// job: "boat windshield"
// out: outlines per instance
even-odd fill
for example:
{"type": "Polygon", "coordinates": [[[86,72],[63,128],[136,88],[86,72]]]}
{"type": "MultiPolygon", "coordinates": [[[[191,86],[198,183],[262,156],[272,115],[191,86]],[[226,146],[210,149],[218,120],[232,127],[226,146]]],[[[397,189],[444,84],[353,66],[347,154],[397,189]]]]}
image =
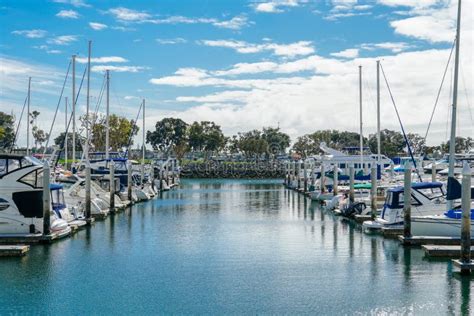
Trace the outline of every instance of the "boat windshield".
{"type": "Polygon", "coordinates": [[[0,158],[0,177],[12,172],[18,169],[23,168],[34,165],[41,165],[41,161],[40,163],[36,158],[30,157],[7,157],[3,158],[0,158]]]}

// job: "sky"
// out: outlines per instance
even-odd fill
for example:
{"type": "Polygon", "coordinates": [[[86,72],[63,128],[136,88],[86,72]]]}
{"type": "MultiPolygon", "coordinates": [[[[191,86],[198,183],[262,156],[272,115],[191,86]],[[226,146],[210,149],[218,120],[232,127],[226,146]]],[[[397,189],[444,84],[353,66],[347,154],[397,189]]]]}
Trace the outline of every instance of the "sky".
{"type": "MultiPolygon", "coordinates": [[[[146,99],[146,130],[152,130],[156,121],[166,117],[178,117],[187,122],[211,120],[222,126],[224,133],[229,136],[238,132],[278,126],[295,140],[299,136],[322,129],[335,129],[359,132],[359,66],[362,67],[363,132],[365,136],[376,132],[376,60],[380,61],[406,131],[425,135],[455,36],[457,1],[443,0],[275,0],[271,1],[217,0],[96,1],[88,0],[0,0],[0,110],[19,117],[27,94],[28,76],[32,76],[31,91],[31,110],[40,111],[38,126],[56,136],[65,129],[65,99],[59,99],[72,54],[77,55],[76,80],[78,90],[86,64],[88,41],[92,40],[92,55],[90,99],[91,109],[105,112],[105,98],[98,102],[106,68],[110,70],[110,112],[136,119],[141,100],[146,99]],[[59,103],[59,111],[53,125],[54,114],[59,103]]],[[[474,137],[473,104],[473,0],[464,0],[462,6],[457,135],[474,137]]],[[[429,146],[448,140],[452,99],[453,61],[451,59],[427,139],[429,146]]],[[[381,75],[381,127],[401,131],[385,79],[381,75]]],[[[86,112],[85,83],[77,103],[78,116],[86,112]]],[[[26,144],[26,126],[22,123],[18,142],[21,146],[26,144]]],[[[72,98],[70,75],[66,81],[63,97],[72,98]]],[[[142,143],[137,135],[135,143],[142,143]]]]}

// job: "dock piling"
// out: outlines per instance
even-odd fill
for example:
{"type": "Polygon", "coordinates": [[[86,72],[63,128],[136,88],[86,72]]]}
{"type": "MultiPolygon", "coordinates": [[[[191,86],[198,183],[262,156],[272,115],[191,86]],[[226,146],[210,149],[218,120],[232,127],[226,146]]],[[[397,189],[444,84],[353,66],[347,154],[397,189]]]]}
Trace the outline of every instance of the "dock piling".
{"type": "Polygon", "coordinates": [[[324,165],[322,162],[320,169],[320,189],[321,193],[325,192],[325,170],[324,165]]]}
{"type": "Polygon", "coordinates": [[[454,264],[461,268],[461,274],[470,274],[472,268],[474,268],[474,264],[471,260],[471,221],[470,217],[471,213],[471,173],[469,165],[466,161],[463,162],[462,183],[462,211],[461,234],[461,256],[460,260],[454,260],[454,264]]]}
{"type": "Polygon", "coordinates": [[[406,239],[411,237],[411,179],[412,175],[411,174],[411,169],[409,161],[406,161],[404,165],[404,209],[403,207],[404,215],[404,238],[406,239]]]}
{"type": "Polygon", "coordinates": [[[355,190],[354,186],[355,178],[354,170],[354,166],[352,163],[349,168],[350,182],[350,187],[349,200],[351,204],[354,203],[355,199],[355,190]]]}
{"type": "Polygon", "coordinates": [[[436,180],[436,166],[434,162],[432,163],[431,174],[432,178],[432,182],[435,182],[436,180]]]}
{"type": "Polygon", "coordinates": [[[43,166],[43,235],[49,235],[50,233],[50,209],[51,205],[50,200],[50,167],[48,162],[46,161],[43,166]]]}
{"type": "Polygon", "coordinates": [[[131,161],[127,161],[127,193],[128,199],[131,203],[133,201],[132,196],[132,164],[129,162],[131,161]]]}
{"type": "Polygon", "coordinates": [[[394,164],[392,160],[390,163],[390,180],[393,181],[394,175],[394,164]]]}
{"type": "Polygon", "coordinates": [[[307,164],[306,160],[303,160],[303,164],[304,180],[304,188],[303,186],[304,193],[306,193],[308,188],[307,170],[307,164]]]}
{"type": "Polygon", "coordinates": [[[339,165],[335,164],[333,170],[333,194],[335,197],[338,193],[338,166],[339,165]]]}
{"type": "Polygon", "coordinates": [[[90,220],[91,216],[91,169],[89,161],[86,162],[85,175],[85,216],[87,220],[90,220]]]}
{"type": "Polygon", "coordinates": [[[370,191],[371,209],[371,216],[373,220],[375,219],[377,211],[377,196],[376,198],[377,190],[377,171],[376,166],[372,163],[371,170],[371,187],[370,191]]]}
{"type": "Polygon", "coordinates": [[[110,200],[109,198],[110,209],[109,207],[110,212],[114,212],[115,208],[115,169],[114,171],[115,167],[114,163],[111,159],[109,166],[109,190],[110,200]]]}

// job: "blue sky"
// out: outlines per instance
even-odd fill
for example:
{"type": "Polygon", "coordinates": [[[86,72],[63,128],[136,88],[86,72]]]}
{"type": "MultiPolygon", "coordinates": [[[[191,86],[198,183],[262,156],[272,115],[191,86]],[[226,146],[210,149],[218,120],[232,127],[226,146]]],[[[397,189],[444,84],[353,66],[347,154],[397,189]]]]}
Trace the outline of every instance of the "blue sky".
{"type": "MultiPolygon", "coordinates": [[[[111,105],[113,112],[134,118],[141,98],[146,98],[148,106],[147,129],[164,116],[178,116],[189,122],[196,120],[213,120],[222,125],[226,134],[267,126],[279,125],[294,138],[302,134],[325,128],[358,130],[358,98],[357,68],[362,64],[364,73],[364,134],[374,133],[375,61],[380,58],[393,87],[395,96],[408,131],[424,134],[454,35],[456,1],[440,0],[334,0],[308,1],[292,0],[270,1],[98,1],[76,0],[28,1],[1,0],[0,57],[0,110],[19,114],[26,94],[27,78],[32,75],[32,108],[41,111],[41,127],[49,130],[71,54],[86,57],[88,40],[93,40],[92,57],[91,101],[94,105],[102,83],[104,69],[111,69],[112,82],[111,105]]],[[[473,137],[471,100],[472,94],[472,71],[466,70],[463,80],[458,133],[473,137]]],[[[445,139],[450,96],[449,79],[443,90],[428,143],[436,143],[445,139]]],[[[461,65],[463,69],[472,69],[472,1],[464,3],[461,65]]],[[[399,129],[386,89],[382,85],[382,128],[399,129]]],[[[64,128],[64,114],[60,113],[61,120],[54,125],[53,136],[64,128]]],[[[78,82],[86,64],[77,63],[78,82]]],[[[84,111],[84,94],[80,94],[79,112],[84,111]]],[[[71,95],[69,81],[64,95],[71,95]]]]}

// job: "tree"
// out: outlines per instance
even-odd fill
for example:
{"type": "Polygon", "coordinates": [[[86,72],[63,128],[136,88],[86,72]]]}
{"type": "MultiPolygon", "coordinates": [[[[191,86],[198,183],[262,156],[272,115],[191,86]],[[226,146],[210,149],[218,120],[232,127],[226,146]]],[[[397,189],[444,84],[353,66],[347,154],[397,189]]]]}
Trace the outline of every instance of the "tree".
{"type": "Polygon", "coordinates": [[[189,127],[188,132],[188,139],[190,148],[194,150],[210,152],[217,151],[221,149],[225,146],[226,139],[221,130],[221,127],[213,122],[207,121],[203,121],[199,122],[195,122],[189,127]]]}
{"type": "MultiPolygon", "coordinates": [[[[124,117],[120,117],[114,114],[109,116],[109,145],[112,150],[118,150],[133,144],[133,136],[137,135],[139,128],[134,120],[129,120],[124,117]]],[[[94,148],[98,151],[105,150],[106,134],[106,116],[101,116],[94,122],[92,122],[91,127],[92,134],[91,141],[94,148]]]]}
{"type": "MultiPolygon", "coordinates": [[[[75,150],[78,151],[82,151],[82,144],[85,143],[85,138],[77,134],[76,135],[75,141],[76,143],[75,150]]],[[[59,136],[57,136],[54,140],[55,145],[62,147],[65,135],[65,132],[61,132],[59,136]]],[[[72,133],[67,133],[67,138],[68,150],[72,150],[72,133]]]]}
{"type": "Polygon", "coordinates": [[[179,159],[181,159],[186,151],[184,148],[187,148],[188,141],[187,128],[188,125],[180,119],[174,118],[165,118],[160,121],[156,122],[154,131],[147,131],[146,142],[151,144],[156,151],[157,149],[167,151],[171,149],[174,150],[179,159]]]}
{"type": "Polygon", "coordinates": [[[414,154],[420,154],[424,153],[426,145],[425,138],[415,133],[408,133],[407,136],[408,141],[414,154]]]}
{"type": "Polygon", "coordinates": [[[34,139],[35,143],[35,148],[37,149],[38,148],[38,144],[41,146],[43,142],[47,141],[48,135],[48,134],[37,126],[37,120],[40,114],[40,112],[35,110],[29,114],[30,118],[30,123],[32,126],[32,135],[34,139]]]}
{"type": "MultiPolygon", "coordinates": [[[[403,135],[399,132],[394,131],[385,129],[380,132],[381,146],[381,153],[386,156],[391,158],[396,156],[403,151],[406,145],[403,135]]],[[[369,138],[369,145],[372,152],[377,153],[377,140],[376,133],[369,138]]]]}
{"type": "Polygon", "coordinates": [[[270,128],[263,128],[262,137],[268,143],[269,149],[269,154],[272,154],[273,156],[284,153],[290,145],[290,139],[289,135],[285,134],[286,133],[281,132],[279,128],[274,128],[268,127],[270,128]]]}
{"type": "MultiPolygon", "coordinates": [[[[467,152],[472,149],[474,145],[474,141],[473,138],[469,137],[466,138],[462,137],[456,137],[455,142],[455,151],[456,153],[460,153],[467,152]]],[[[449,139],[446,143],[442,143],[441,146],[443,152],[448,153],[449,149],[450,142],[449,139]]]]}
{"type": "Polygon", "coordinates": [[[263,153],[268,153],[269,149],[268,143],[262,136],[262,132],[256,130],[238,134],[239,136],[238,146],[240,151],[244,153],[248,157],[252,157],[259,158],[263,153]]]}
{"type": "Polygon", "coordinates": [[[302,136],[298,137],[292,148],[294,152],[298,154],[303,158],[307,158],[308,156],[317,154],[319,151],[319,143],[316,143],[314,139],[307,134],[302,136]]]}
{"type": "Polygon", "coordinates": [[[7,149],[11,147],[14,143],[15,139],[14,118],[14,116],[5,113],[0,111],[0,149],[7,149]]]}

